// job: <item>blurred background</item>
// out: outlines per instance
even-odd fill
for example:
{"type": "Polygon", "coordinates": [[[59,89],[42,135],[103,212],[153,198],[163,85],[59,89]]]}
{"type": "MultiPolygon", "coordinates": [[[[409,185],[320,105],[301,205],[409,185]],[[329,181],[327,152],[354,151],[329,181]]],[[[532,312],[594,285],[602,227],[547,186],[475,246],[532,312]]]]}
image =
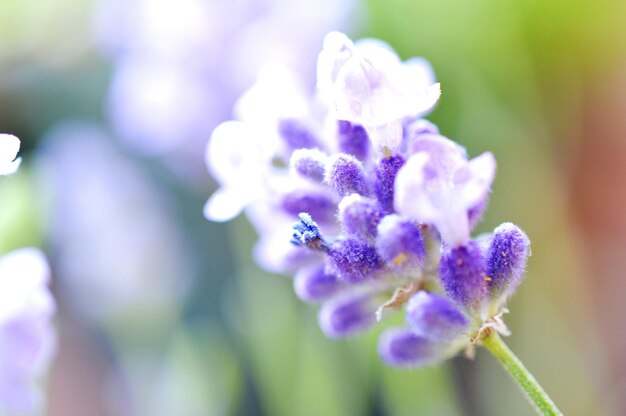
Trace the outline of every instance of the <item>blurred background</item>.
{"type": "Polygon", "coordinates": [[[444,94],[430,118],[444,134],[466,146],[471,156],[491,149],[499,163],[489,210],[477,232],[490,230],[505,220],[515,222],[529,234],[533,247],[526,280],[510,303],[506,320],[514,335],[507,341],[567,415],[626,415],[626,127],[626,3],[622,0],[573,1],[483,0],[322,0],[315,2],[280,0],[3,0],[0,4],[0,130],[21,138],[23,165],[17,175],[0,180],[0,253],[29,244],[44,248],[53,267],[53,288],[59,307],[56,323],[59,335],[57,353],[47,380],[48,416],[94,415],[531,415],[531,408],[492,357],[480,350],[474,362],[459,357],[439,367],[403,372],[382,367],[375,353],[376,332],[344,342],[325,339],[316,325],[316,308],[298,302],[289,277],[265,274],[252,262],[251,249],[257,237],[243,217],[226,224],[208,223],[201,214],[204,201],[216,188],[204,165],[204,149],[214,126],[230,117],[232,103],[254,80],[259,67],[272,60],[292,65],[313,85],[315,62],[325,32],[338,28],[354,38],[373,36],[389,42],[403,58],[422,55],[432,62],[444,94]]]}

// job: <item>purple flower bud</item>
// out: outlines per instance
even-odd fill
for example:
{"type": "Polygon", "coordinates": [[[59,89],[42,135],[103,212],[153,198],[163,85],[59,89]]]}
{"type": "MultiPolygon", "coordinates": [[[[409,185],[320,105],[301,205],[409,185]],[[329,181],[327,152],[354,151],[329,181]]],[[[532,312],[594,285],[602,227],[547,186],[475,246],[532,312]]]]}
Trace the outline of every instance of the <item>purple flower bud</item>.
{"type": "Polygon", "coordinates": [[[292,170],[301,176],[320,183],[324,180],[325,167],[327,159],[327,155],[319,150],[317,149],[298,149],[293,152],[290,161],[290,165],[292,170]]]}
{"type": "Polygon", "coordinates": [[[411,298],[407,306],[407,321],[415,334],[436,342],[442,342],[451,341],[465,330],[469,323],[467,317],[458,309],[454,303],[447,298],[425,291],[420,291],[411,298]]]}
{"type": "Polygon", "coordinates": [[[384,217],[377,229],[378,233],[376,240],[377,246],[382,257],[387,263],[392,264],[397,268],[405,267],[405,265],[420,266],[426,253],[425,244],[418,225],[413,222],[403,219],[397,215],[394,214],[384,217]]]}
{"type": "Polygon", "coordinates": [[[374,276],[375,273],[382,268],[384,264],[375,247],[359,239],[349,238],[337,242],[329,251],[328,271],[336,274],[342,280],[352,283],[357,283],[374,276]]]}
{"type": "Polygon", "coordinates": [[[347,121],[338,121],[338,139],[341,152],[352,155],[361,160],[365,160],[367,157],[369,149],[369,138],[365,129],[361,125],[353,124],[347,121]]]}
{"type": "Polygon", "coordinates": [[[304,190],[297,190],[283,196],[281,206],[286,212],[295,216],[304,211],[321,223],[327,223],[333,221],[335,216],[336,205],[330,196],[326,194],[318,192],[308,192],[304,190]]]}
{"type": "Polygon", "coordinates": [[[483,258],[479,245],[471,239],[466,245],[462,245],[452,249],[446,248],[441,256],[439,273],[442,285],[447,295],[459,304],[471,309],[477,309],[481,307],[483,302],[487,296],[487,276],[485,272],[483,258]]]}
{"type": "Polygon", "coordinates": [[[317,302],[325,300],[336,293],[342,285],[335,274],[326,273],[324,265],[317,265],[317,266],[306,268],[299,270],[294,279],[294,289],[298,297],[302,300],[308,302],[317,302]]]}
{"type": "Polygon", "coordinates": [[[341,196],[345,196],[354,193],[360,194],[366,196],[368,193],[368,186],[363,167],[360,161],[351,155],[341,153],[331,157],[327,166],[325,174],[325,179],[328,184],[332,188],[341,196]]]}
{"type": "Polygon", "coordinates": [[[292,150],[304,148],[314,148],[319,146],[317,138],[313,135],[301,121],[294,119],[284,119],[279,121],[278,129],[281,136],[285,141],[288,147],[292,150]]]}
{"type": "Polygon", "coordinates": [[[352,194],[345,197],[340,203],[338,217],[342,225],[343,231],[349,235],[371,239],[375,237],[377,232],[377,227],[382,217],[382,214],[377,204],[374,200],[356,194],[352,194]]]}
{"type": "Polygon", "coordinates": [[[497,296],[510,296],[515,290],[521,281],[523,277],[527,260],[530,253],[530,241],[525,233],[519,228],[511,223],[503,223],[494,230],[486,257],[486,271],[487,275],[490,279],[488,283],[491,293],[497,296]]]}
{"type": "Polygon", "coordinates": [[[389,328],[381,334],[378,345],[378,352],[382,361],[388,365],[400,368],[415,368],[435,364],[440,361],[443,357],[441,349],[441,345],[430,340],[415,334],[411,330],[403,328],[389,328]]]}
{"type": "Polygon", "coordinates": [[[376,316],[376,311],[380,305],[384,301],[379,294],[356,292],[349,292],[343,294],[324,303],[318,315],[318,322],[324,334],[331,338],[341,338],[356,335],[369,329],[377,323],[376,316]]]}
{"type": "Polygon", "coordinates": [[[381,160],[376,168],[375,174],[376,178],[374,185],[374,191],[377,198],[385,213],[390,213],[394,211],[394,181],[399,170],[404,164],[404,160],[401,156],[397,155],[395,156],[386,157],[381,160]]]}
{"type": "Polygon", "coordinates": [[[326,250],[327,246],[321,235],[319,228],[316,222],[314,222],[309,214],[305,213],[299,213],[300,220],[301,221],[293,225],[294,233],[293,232],[291,243],[297,246],[305,246],[311,249],[318,250],[326,250]]]}

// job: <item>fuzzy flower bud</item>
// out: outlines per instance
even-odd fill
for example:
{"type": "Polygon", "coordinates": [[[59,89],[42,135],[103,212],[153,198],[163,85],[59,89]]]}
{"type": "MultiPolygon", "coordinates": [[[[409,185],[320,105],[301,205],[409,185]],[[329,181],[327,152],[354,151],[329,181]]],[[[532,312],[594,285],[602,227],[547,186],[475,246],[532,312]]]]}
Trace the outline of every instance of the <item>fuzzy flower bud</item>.
{"type": "Polygon", "coordinates": [[[410,299],[407,307],[406,318],[408,323],[415,334],[436,342],[442,342],[451,341],[465,330],[469,323],[467,317],[447,298],[431,293],[424,291],[420,291],[410,299]]]}
{"type": "Polygon", "coordinates": [[[486,257],[486,271],[487,275],[490,279],[488,283],[491,294],[498,297],[502,296],[507,297],[513,293],[523,278],[527,260],[530,253],[530,241],[525,233],[519,228],[511,223],[503,223],[494,230],[486,257]]]}
{"type": "Polygon", "coordinates": [[[377,227],[382,217],[382,213],[375,201],[357,194],[350,194],[340,202],[339,207],[338,217],[344,231],[349,235],[371,239],[375,237],[377,232],[377,227]]]}
{"type": "Polygon", "coordinates": [[[324,265],[317,265],[317,266],[306,268],[299,270],[294,279],[294,288],[297,295],[301,300],[308,302],[319,302],[325,300],[335,294],[342,284],[338,279],[336,275],[326,272],[324,265]]]}
{"type": "Polygon", "coordinates": [[[354,292],[348,292],[326,302],[322,307],[319,313],[318,318],[319,324],[325,335],[331,338],[342,338],[352,336],[366,331],[377,323],[376,316],[376,311],[380,305],[384,301],[378,294],[354,292]]]}
{"type": "Polygon", "coordinates": [[[331,188],[332,188],[341,196],[345,196],[354,193],[360,194],[366,196],[368,192],[367,180],[361,162],[353,156],[340,153],[330,158],[329,162],[326,169],[325,180],[331,188]]]}
{"type": "Polygon", "coordinates": [[[470,240],[467,245],[459,246],[455,248],[446,248],[441,256],[439,273],[442,285],[447,295],[459,304],[469,309],[475,310],[480,308],[487,297],[487,276],[485,273],[483,257],[479,246],[475,241],[470,240]]]}
{"type": "Polygon", "coordinates": [[[398,172],[404,163],[404,159],[401,156],[397,155],[383,158],[376,168],[375,175],[376,179],[374,185],[374,192],[385,213],[391,213],[394,209],[394,183],[398,172]]]}
{"type": "Polygon", "coordinates": [[[378,227],[378,234],[376,240],[377,246],[382,257],[387,263],[392,264],[398,269],[406,265],[417,266],[421,265],[426,253],[425,244],[418,225],[395,214],[384,217],[378,227]]]}
{"type": "Polygon", "coordinates": [[[369,279],[384,266],[384,264],[375,247],[359,239],[349,238],[337,242],[329,251],[329,260],[328,265],[329,271],[338,275],[340,279],[344,280],[350,283],[357,283],[369,279]]]}
{"type": "Polygon", "coordinates": [[[324,179],[325,167],[327,160],[327,155],[319,150],[317,149],[299,149],[294,151],[291,157],[290,162],[291,171],[296,173],[301,176],[309,179],[315,182],[321,183],[324,179]]]}
{"type": "Polygon", "coordinates": [[[379,340],[378,351],[381,360],[389,366],[401,368],[416,368],[425,366],[435,364],[442,359],[440,344],[434,342],[428,339],[415,334],[411,330],[403,328],[391,328],[383,332],[379,340]]]}

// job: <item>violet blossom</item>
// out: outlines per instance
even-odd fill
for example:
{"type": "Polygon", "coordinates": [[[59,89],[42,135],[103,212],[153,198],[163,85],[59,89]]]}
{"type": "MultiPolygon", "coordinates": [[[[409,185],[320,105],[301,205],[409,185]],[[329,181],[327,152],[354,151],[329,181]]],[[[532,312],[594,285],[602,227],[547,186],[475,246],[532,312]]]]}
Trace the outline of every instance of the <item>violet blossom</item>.
{"type": "Polygon", "coordinates": [[[230,117],[233,104],[237,97],[254,82],[258,69],[267,64],[276,63],[297,68],[308,79],[313,78],[316,46],[330,28],[345,26],[346,17],[358,14],[352,0],[324,0],[313,2],[282,0],[248,0],[233,2],[214,0],[182,0],[175,2],[164,0],[101,0],[96,19],[97,37],[104,50],[113,61],[112,78],[106,104],[106,112],[117,136],[131,149],[143,155],[164,157],[169,166],[188,175],[202,169],[201,150],[215,125],[230,117]]]}
{"type": "Polygon", "coordinates": [[[3,255],[0,260],[0,410],[18,413],[28,413],[41,406],[41,398],[36,385],[36,379],[47,367],[55,342],[55,337],[51,322],[55,309],[55,304],[48,287],[50,274],[46,259],[42,252],[34,248],[24,248],[3,255]]]}
{"type": "Polygon", "coordinates": [[[407,325],[388,329],[381,335],[378,352],[384,362],[395,367],[416,367],[435,364],[463,350],[469,350],[489,331],[508,332],[501,318],[507,301],[522,278],[531,243],[523,232],[511,223],[504,224],[479,243],[471,234],[487,204],[495,172],[495,159],[489,151],[470,160],[463,147],[440,134],[436,126],[422,118],[439,99],[439,89],[429,64],[419,57],[402,62],[384,42],[371,40],[354,43],[344,35],[334,31],[326,37],[317,65],[317,93],[308,97],[308,105],[302,103],[303,94],[284,97],[281,87],[268,88],[268,84],[253,87],[240,103],[238,120],[220,125],[208,146],[207,164],[222,186],[210,199],[204,214],[212,220],[225,220],[245,211],[260,235],[255,256],[260,265],[271,271],[295,275],[294,287],[298,297],[307,302],[320,303],[319,323],[323,333],[332,338],[350,337],[365,332],[393,313],[405,310],[407,325]],[[236,203],[220,202],[224,192],[231,192],[236,203]],[[289,116],[284,111],[284,106],[293,110],[289,116]],[[221,209],[229,215],[215,215],[221,209]]]}
{"type": "Polygon", "coordinates": [[[58,124],[49,130],[44,136],[34,161],[41,189],[49,190],[48,202],[50,213],[47,232],[50,246],[54,251],[59,284],[67,295],[68,303],[85,317],[100,324],[119,321],[142,314],[156,320],[164,319],[164,314],[171,314],[174,306],[186,292],[189,285],[188,276],[193,272],[187,260],[184,237],[172,220],[174,207],[156,183],[116,147],[114,142],[98,125],[87,122],[72,121],[58,124]],[[154,314],[159,309],[164,313],[154,314]]]}

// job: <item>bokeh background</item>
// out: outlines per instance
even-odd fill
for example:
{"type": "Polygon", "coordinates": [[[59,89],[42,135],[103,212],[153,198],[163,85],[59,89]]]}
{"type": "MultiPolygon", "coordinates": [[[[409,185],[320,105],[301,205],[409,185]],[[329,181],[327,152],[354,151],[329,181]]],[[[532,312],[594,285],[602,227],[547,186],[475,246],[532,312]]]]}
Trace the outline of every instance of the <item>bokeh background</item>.
{"type": "Polygon", "coordinates": [[[54,269],[53,289],[59,306],[57,354],[46,382],[48,416],[96,415],[529,415],[533,413],[513,383],[490,356],[481,350],[473,362],[460,357],[438,367],[404,372],[382,367],[375,354],[376,332],[348,341],[325,340],[317,326],[315,308],[296,301],[290,277],[265,274],[251,260],[255,234],[243,217],[226,224],[209,223],[202,216],[202,205],[216,186],[204,167],[204,149],[214,126],[231,116],[231,106],[266,62],[277,61],[294,66],[313,86],[315,61],[324,33],[337,28],[356,38],[370,36],[389,41],[403,58],[419,55],[431,60],[444,93],[430,119],[439,125],[442,133],[466,146],[472,156],[491,149],[499,163],[489,209],[478,231],[490,230],[503,221],[513,221],[527,231],[533,243],[527,278],[509,305],[510,344],[567,415],[626,415],[626,122],[626,1],[488,0],[322,0],[315,2],[280,0],[3,0],[0,4],[0,130],[21,137],[24,162],[18,174],[0,180],[0,252],[30,244],[44,248],[54,269]]]}

